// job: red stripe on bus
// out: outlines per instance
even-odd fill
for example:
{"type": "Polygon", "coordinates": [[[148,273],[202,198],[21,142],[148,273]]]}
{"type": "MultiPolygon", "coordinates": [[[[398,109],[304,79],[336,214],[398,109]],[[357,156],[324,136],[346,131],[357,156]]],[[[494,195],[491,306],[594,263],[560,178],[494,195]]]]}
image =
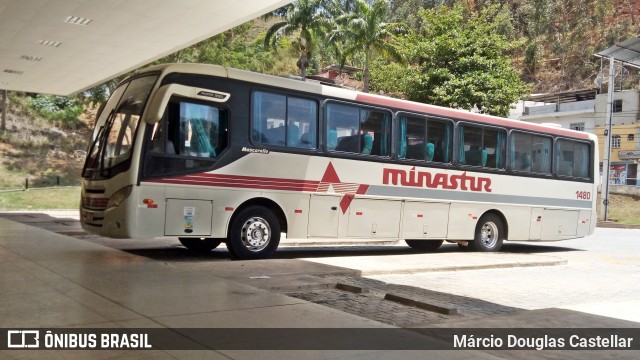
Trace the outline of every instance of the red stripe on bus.
{"type": "Polygon", "coordinates": [[[426,104],[417,103],[409,101],[385,97],[376,95],[359,93],[356,97],[356,101],[411,111],[424,113],[463,120],[475,121],[499,126],[510,127],[539,132],[561,135],[574,138],[589,139],[588,133],[570,131],[565,129],[548,127],[531,123],[486,115],[473,113],[426,104]]]}
{"type": "Polygon", "coordinates": [[[311,181],[287,179],[265,178],[241,176],[233,176],[209,174],[200,174],[196,175],[179,176],[171,178],[148,180],[147,182],[171,184],[208,186],[238,188],[245,188],[273,190],[304,191],[315,192],[319,183],[318,181],[311,181]]]}

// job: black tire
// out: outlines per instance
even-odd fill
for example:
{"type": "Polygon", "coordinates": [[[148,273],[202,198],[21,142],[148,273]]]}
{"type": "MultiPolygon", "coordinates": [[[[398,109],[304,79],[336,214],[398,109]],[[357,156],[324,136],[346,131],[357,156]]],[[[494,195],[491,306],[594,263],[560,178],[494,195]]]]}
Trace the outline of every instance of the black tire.
{"type": "Polygon", "coordinates": [[[408,240],[408,239],[404,241],[413,249],[430,252],[436,251],[443,243],[443,240],[408,240]]]}
{"type": "Polygon", "coordinates": [[[193,238],[179,237],[178,239],[181,243],[184,246],[191,251],[198,252],[209,252],[218,247],[222,243],[222,239],[210,238],[193,238]]]}
{"type": "Polygon", "coordinates": [[[261,206],[250,206],[240,211],[233,219],[229,229],[228,238],[226,244],[232,258],[242,260],[265,259],[271,257],[275,252],[279,244],[281,233],[280,223],[271,210],[261,206]]]}
{"type": "Polygon", "coordinates": [[[470,242],[469,245],[470,250],[475,250],[481,252],[497,252],[501,249],[505,237],[504,226],[500,217],[494,214],[486,214],[481,217],[476,226],[474,241],[470,242]]]}

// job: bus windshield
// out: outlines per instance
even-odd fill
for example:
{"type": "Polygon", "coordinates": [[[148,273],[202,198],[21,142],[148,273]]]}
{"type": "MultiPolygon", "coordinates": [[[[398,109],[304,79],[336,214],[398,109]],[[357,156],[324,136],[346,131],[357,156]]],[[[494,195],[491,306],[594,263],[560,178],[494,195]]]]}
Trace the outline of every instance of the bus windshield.
{"type": "Polygon", "coordinates": [[[151,75],[136,78],[126,83],[122,84],[115,90],[106,104],[97,122],[94,130],[92,143],[89,149],[82,176],[87,179],[105,179],[110,178],[128,169],[130,162],[136,133],[142,113],[152,88],[159,76],[151,75]]]}

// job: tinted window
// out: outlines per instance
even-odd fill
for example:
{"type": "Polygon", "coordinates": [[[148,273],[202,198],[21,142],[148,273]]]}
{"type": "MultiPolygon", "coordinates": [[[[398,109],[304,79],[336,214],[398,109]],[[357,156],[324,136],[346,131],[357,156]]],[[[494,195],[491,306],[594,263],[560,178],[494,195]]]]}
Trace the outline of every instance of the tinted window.
{"type": "Polygon", "coordinates": [[[567,140],[558,140],[556,143],[556,169],[557,175],[581,178],[590,178],[590,171],[589,171],[591,162],[590,147],[588,144],[567,140]]]}
{"type": "Polygon", "coordinates": [[[509,152],[510,155],[511,169],[517,171],[547,174],[551,174],[551,156],[552,138],[515,132],[512,134],[509,152]]]}
{"type": "Polygon", "coordinates": [[[451,141],[452,127],[452,123],[411,116],[401,116],[400,120],[398,157],[402,159],[432,161],[446,163],[450,163],[451,153],[450,147],[451,141]]]}
{"type": "Polygon", "coordinates": [[[312,149],[317,147],[317,127],[318,111],[316,101],[257,91],[253,95],[253,114],[252,141],[256,144],[273,145],[312,149]]]}
{"type": "Polygon", "coordinates": [[[349,105],[333,103],[329,103],[326,110],[327,126],[327,149],[331,150],[371,155],[388,156],[390,149],[390,113],[383,111],[370,109],[349,105]]]}
{"type": "Polygon", "coordinates": [[[202,170],[208,168],[223,150],[227,147],[228,131],[228,115],[227,110],[218,108],[212,105],[182,101],[170,101],[162,120],[155,124],[149,133],[150,139],[147,152],[148,156],[145,165],[145,175],[150,176],[202,170]]]}
{"type": "Polygon", "coordinates": [[[459,127],[458,138],[459,136],[458,160],[461,165],[479,166],[488,168],[501,169],[505,168],[506,140],[506,131],[498,129],[464,125],[459,127]]]}

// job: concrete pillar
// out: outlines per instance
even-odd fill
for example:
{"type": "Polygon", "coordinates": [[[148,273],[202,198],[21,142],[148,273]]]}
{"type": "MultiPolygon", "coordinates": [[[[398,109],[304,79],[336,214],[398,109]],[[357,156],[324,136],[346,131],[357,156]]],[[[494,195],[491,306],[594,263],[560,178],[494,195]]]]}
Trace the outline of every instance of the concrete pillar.
{"type": "Polygon", "coordinates": [[[609,186],[610,162],[612,131],[612,116],[615,85],[615,61],[613,57],[610,57],[609,81],[608,86],[608,93],[607,110],[605,128],[605,132],[603,158],[603,176],[601,180],[602,182],[602,204],[600,217],[602,221],[607,221],[608,208],[609,186]]]}

